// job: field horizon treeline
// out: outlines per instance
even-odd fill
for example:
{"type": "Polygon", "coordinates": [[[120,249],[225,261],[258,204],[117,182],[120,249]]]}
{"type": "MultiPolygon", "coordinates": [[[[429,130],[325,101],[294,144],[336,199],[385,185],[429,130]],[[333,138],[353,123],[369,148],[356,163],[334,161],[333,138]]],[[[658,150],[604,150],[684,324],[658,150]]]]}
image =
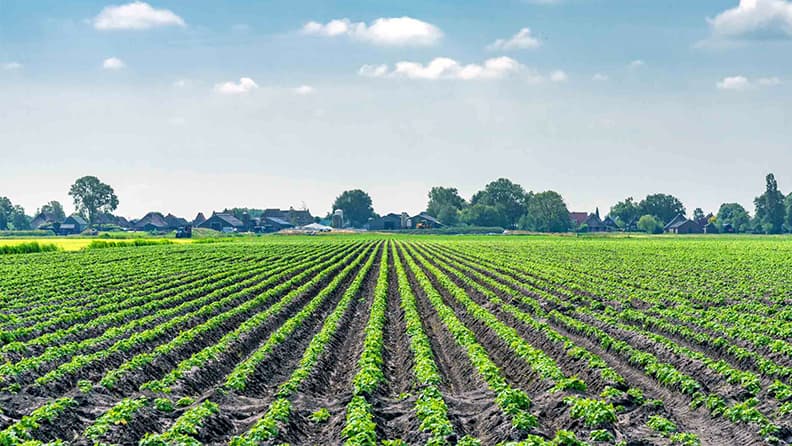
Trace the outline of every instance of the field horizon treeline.
{"type": "MultiPolygon", "coordinates": [[[[499,178],[472,195],[470,200],[463,198],[456,187],[436,186],[429,190],[425,212],[449,227],[478,227],[512,229],[552,233],[578,231],[585,231],[586,227],[573,219],[572,213],[561,194],[552,190],[534,192],[506,178],[499,178]]],[[[697,206],[690,214],[681,200],[671,194],[661,193],[650,194],[639,201],[631,195],[612,205],[606,214],[620,230],[662,234],[665,225],[678,216],[682,216],[709,228],[708,232],[779,234],[792,232],[792,193],[785,195],[780,190],[774,175],[770,172],[765,179],[765,190],[753,200],[753,215],[742,204],[735,202],[723,202],[717,210],[705,210],[697,206]]],[[[93,176],[86,176],[76,180],[68,192],[74,202],[75,213],[87,221],[89,227],[113,215],[119,204],[119,199],[112,187],[93,176]]],[[[345,190],[336,198],[324,219],[330,219],[333,212],[339,209],[343,211],[345,227],[364,228],[370,220],[381,216],[374,210],[372,197],[362,189],[345,190]]],[[[45,213],[60,221],[66,218],[64,207],[60,202],[54,200],[42,205],[31,217],[20,204],[14,205],[10,198],[0,195],[0,231],[29,231],[34,217],[45,213]]],[[[256,216],[264,212],[263,208],[235,207],[222,210],[240,218],[245,214],[256,216]]],[[[600,218],[600,209],[585,210],[586,215],[593,214],[600,218]]],[[[316,216],[315,222],[323,221],[322,217],[316,216]]]]}

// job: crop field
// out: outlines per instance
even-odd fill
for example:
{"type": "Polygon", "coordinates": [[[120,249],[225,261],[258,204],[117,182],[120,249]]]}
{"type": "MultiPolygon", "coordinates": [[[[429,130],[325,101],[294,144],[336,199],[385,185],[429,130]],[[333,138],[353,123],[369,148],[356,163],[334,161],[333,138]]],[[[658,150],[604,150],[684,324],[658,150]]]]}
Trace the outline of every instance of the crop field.
{"type": "Polygon", "coordinates": [[[122,247],[74,252],[0,255],[0,446],[20,444],[125,445],[479,445],[735,445],[792,444],[792,241],[780,238],[624,238],[369,236],[272,237],[231,243],[122,247]]]}

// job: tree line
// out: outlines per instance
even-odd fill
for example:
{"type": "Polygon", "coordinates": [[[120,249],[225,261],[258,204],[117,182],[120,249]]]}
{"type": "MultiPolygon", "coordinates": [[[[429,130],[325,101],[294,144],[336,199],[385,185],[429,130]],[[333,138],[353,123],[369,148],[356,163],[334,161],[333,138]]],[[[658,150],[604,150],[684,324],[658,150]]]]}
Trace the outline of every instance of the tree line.
{"type": "MultiPolygon", "coordinates": [[[[564,232],[577,230],[563,197],[557,192],[551,190],[540,192],[527,191],[524,187],[504,177],[489,183],[468,200],[462,197],[456,187],[433,186],[428,193],[426,211],[447,226],[464,226],[495,227],[542,232],[564,232]]],[[[723,203],[715,214],[708,215],[700,208],[696,208],[690,217],[697,222],[705,222],[722,232],[778,234],[792,231],[792,193],[785,196],[779,189],[773,173],[766,175],[764,192],[755,198],[753,216],[739,203],[723,203]]],[[[687,212],[681,200],[669,194],[658,193],[648,195],[640,201],[628,197],[611,206],[609,214],[619,227],[632,230],[636,229],[650,233],[661,233],[664,226],[678,215],[687,216],[687,212]]],[[[117,209],[119,201],[112,187],[93,176],[85,176],[76,180],[69,190],[77,213],[93,225],[102,214],[108,214],[117,209]]],[[[331,212],[341,208],[348,224],[354,227],[364,227],[370,219],[377,217],[370,194],[360,189],[343,191],[334,201],[331,212]]],[[[22,206],[13,204],[9,198],[0,196],[0,230],[29,230],[32,217],[26,214],[22,206]]],[[[50,201],[36,210],[36,215],[42,212],[49,213],[60,221],[66,218],[63,206],[57,201],[50,201]]]]}
{"type": "MultiPolygon", "coordinates": [[[[433,186],[428,193],[426,212],[448,226],[468,226],[495,227],[542,232],[565,232],[578,230],[563,198],[558,192],[550,190],[541,192],[526,191],[524,187],[504,177],[489,183],[468,200],[462,197],[456,187],[433,186]]],[[[723,203],[715,214],[707,214],[700,208],[696,208],[689,217],[695,221],[710,224],[719,232],[778,234],[792,231],[792,194],[785,196],[779,190],[773,173],[766,176],[766,191],[754,199],[755,212],[753,218],[740,203],[723,203]]],[[[637,230],[650,233],[661,233],[666,224],[679,215],[688,217],[687,211],[682,201],[670,194],[658,193],[648,195],[640,201],[628,197],[611,206],[609,215],[619,227],[628,230],[637,230]]],[[[341,209],[352,227],[363,227],[369,219],[378,217],[373,208],[371,198],[363,189],[347,190],[337,197],[331,211],[341,209]]]]}

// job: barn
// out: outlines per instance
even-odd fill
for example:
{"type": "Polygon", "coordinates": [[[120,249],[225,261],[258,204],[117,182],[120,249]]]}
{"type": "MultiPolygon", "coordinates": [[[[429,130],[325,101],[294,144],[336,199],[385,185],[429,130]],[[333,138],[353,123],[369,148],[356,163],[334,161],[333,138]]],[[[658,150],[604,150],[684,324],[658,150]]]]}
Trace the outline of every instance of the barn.
{"type": "Polygon", "coordinates": [[[404,229],[408,227],[407,217],[402,214],[390,213],[389,214],[373,219],[369,223],[369,230],[377,231],[378,230],[395,230],[404,229]]]}
{"type": "Polygon", "coordinates": [[[244,223],[231,214],[227,213],[218,213],[214,212],[213,215],[197,227],[202,228],[211,229],[222,232],[236,232],[245,230],[244,223]]]}
{"type": "Polygon", "coordinates": [[[442,228],[444,225],[438,220],[434,217],[425,212],[423,212],[415,216],[411,217],[411,227],[414,229],[429,229],[442,228]]]}

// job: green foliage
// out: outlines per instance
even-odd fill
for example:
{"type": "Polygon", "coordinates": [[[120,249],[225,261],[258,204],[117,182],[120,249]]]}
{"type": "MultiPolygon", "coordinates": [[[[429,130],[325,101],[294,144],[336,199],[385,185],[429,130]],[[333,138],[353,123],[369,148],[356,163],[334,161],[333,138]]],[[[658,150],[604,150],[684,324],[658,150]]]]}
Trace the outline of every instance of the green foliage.
{"type": "Polygon", "coordinates": [[[614,440],[614,436],[608,430],[602,429],[593,430],[590,434],[590,440],[596,442],[610,442],[614,440]]]}
{"type": "Polygon", "coordinates": [[[678,198],[667,194],[658,193],[649,195],[638,204],[639,215],[649,215],[653,216],[660,222],[661,226],[666,224],[676,216],[686,214],[685,207],[678,198]]]}
{"type": "Polygon", "coordinates": [[[127,398],[122,400],[94,421],[84,432],[85,436],[94,441],[96,441],[106,434],[110,430],[112,426],[128,424],[134,415],[148,402],[145,396],[137,399],[127,398]]]}
{"type": "Polygon", "coordinates": [[[176,407],[180,407],[181,408],[189,406],[193,404],[194,403],[194,399],[188,396],[185,396],[176,401],[176,407]]]}
{"type": "Polygon", "coordinates": [[[582,418],[586,427],[598,427],[607,426],[613,423],[617,420],[615,407],[612,404],[604,401],[577,397],[568,397],[563,400],[570,406],[570,416],[574,419],[582,418]]]}
{"type": "Polygon", "coordinates": [[[315,423],[326,423],[329,419],[331,415],[327,408],[320,408],[312,413],[309,417],[310,420],[315,423]]]}
{"type": "Polygon", "coordinates": [[[539,232],[566,232],[570,230],[572,225],[569,212],[560,194],[554,191],[545,191],[531,196],[527,199],[526,214],[521,217],[519,221],[519,228],[521,229],[539,232]]]}
{"type": "Polygon", "coordinates": [[[55,245],[36,242],[27,242],[23,243],[10,245],[0,245],[0,255],[5,254],[22,254],[59,251],[59,248],[55,245]]]}
{"type": "Polygon", "coordinates": [[[333,211],[340,209],[344,212],[344,219],[354,227],[363,227],[374,214],[372,206],[372,201],[369,195],[365,192],[359,189],[345,191],[335,199],[332,208],[333,211]]]}
{"type": "Polygon", "coordinates": [[[653,415],[649,417],[647,422],[647,426],[654,431],[664,434],[666,434],[677,431],[677,426],[671,421],[666,418],[659,415],[653,415]]]}
{"type": "Polygon", "coordinates": [[[157,410],[168,413],[173,412],[175,409],[173,403],[170,399],[166,398],[157,398],[153,401],[157,410]]]}
{"type": "Polygon", "coordinates": [[[73,198],[75,207],[82,214],[86,215],[90,224],[94,224],[96,216],[100,212],[111,212],[117,208],[119,202],[112,187],[102,182],[96,176],[85,176],[76,180],[69,190],[69,195],[73,198]]]}
{"type": "Polygon", "coordinates": [[[784,202],[784,195],[779,191],[777,182],[773,174],[771,173],[766,176],[766,189],[763,194],[755,198],[754,202],[755,208],[755,217],[765,233],[772,234],[778,234],[782,232],[785,218],[786,210],[784,202]]]}
{"type": "Polygon", "coordinates": [[[638,220],[637,227],[640,231],[645,232],[649,234],[658,234],[663,232],[663,224],[658,219],[651,215],[644,215],[638,220]]]}
{"type": "Polygon", "coordinates": [[[505,178],[501,178],[486,185],[484,189],[474,194],[471,200],[471,207],[478,205],[490,206],[495,208],[497,214],[502,220],[496,223],[491,221],[486,222],[480,221],[471,223],[483,226],[492,226],[515,227],[519,220],[526,212],[529,196],[521,186],[505,178]]]}

